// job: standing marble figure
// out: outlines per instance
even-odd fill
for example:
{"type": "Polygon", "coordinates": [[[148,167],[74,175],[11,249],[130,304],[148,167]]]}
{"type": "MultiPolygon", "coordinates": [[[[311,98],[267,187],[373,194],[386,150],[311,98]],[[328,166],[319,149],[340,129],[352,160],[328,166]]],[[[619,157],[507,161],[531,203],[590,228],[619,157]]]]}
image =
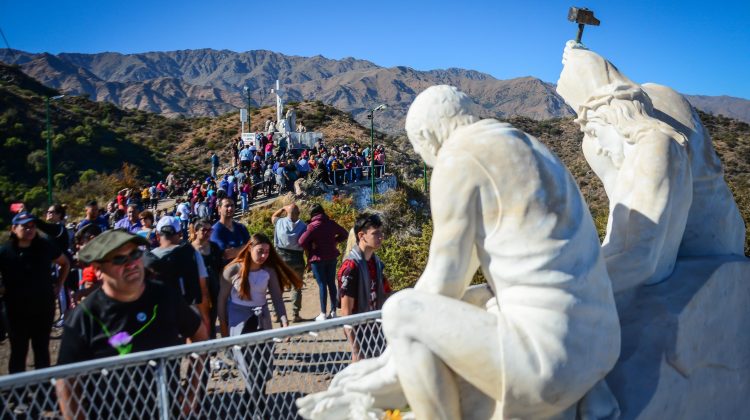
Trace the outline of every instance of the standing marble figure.
{"type": "Polygon", "coordinates": [[[378,408],[397,408],[408,404],[418,419],[552,418],[566,412],[614,366],[620,351],[620,329],[612,292],[593,221],[573,177],[553,154],[533,137],[494,119],[480,120],[469,113],[471,99],[451,86],[433,86],[417,96],[406,117],[406,130],[413,147],[434,170],[430,189],[434,230],[427,264],[414,289],[398,292],[383,307],[383,327],[389,346],[381,357],[354,364],[337,375],[327,391],[298,400],[301,416],[309,418],[345,418],[354,415],[354,405],[378,408]],[[473,275],[480,266],[488,281],[487,286],[466,292],[473,275]]]}

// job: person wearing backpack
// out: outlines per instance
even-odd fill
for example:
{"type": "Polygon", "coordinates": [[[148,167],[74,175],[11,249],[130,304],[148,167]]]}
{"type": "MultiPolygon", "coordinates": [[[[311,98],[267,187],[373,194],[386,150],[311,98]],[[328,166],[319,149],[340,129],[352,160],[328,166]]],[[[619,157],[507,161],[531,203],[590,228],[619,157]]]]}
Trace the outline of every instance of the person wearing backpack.
{"type": "Polygon", "coordinates": [[[188,242],[181,242],[182,235],[180,219],[173,216],[163,216],[157,224],[157,233],[160,245],[145,256],[145,265],[151,273],[169,287],[174,287],[188,304],[200,314],[208,330],[210,317],[209,315],[210,301],[207,284],[208,273],[203,259],[199,252],[188,242]]]}

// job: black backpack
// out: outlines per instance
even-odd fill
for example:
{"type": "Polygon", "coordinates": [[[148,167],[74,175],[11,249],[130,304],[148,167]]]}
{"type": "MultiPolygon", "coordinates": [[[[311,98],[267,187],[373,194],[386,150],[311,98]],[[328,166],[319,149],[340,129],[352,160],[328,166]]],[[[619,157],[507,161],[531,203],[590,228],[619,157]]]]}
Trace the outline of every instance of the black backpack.
{"type": "Polygon", "coordinates": [[[160,281],[169,287],[175,287],[183,297],[188,304],[200,304],[202,300],[196,252],[190,243],[185,243],[178,246],[167,254],[160,258],[150,252],[146,254],[144,262],[146,267],[151,273],[154,279],[160,281]]]}

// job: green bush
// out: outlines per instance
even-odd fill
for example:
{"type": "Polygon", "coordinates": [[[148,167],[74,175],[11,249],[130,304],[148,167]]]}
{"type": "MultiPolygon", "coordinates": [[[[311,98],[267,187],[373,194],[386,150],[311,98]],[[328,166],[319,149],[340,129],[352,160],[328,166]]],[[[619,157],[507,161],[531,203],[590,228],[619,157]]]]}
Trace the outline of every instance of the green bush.
{"type": "Polygon", "coordinates": [[[83,183],[87,183],[95,180],[98,176],[99,175],[95,170],[91,169],[86,169],[88,170],[85,170],[80,173],[79,182],[83,183]]]}
{"type": "Polygon", "coordinates": [[[260,233],[264,234],[273,240],[273,234],[274,228],[271,222],[271,216],[275,210],[275,208],[261,208],[259,209],[253,209],[244,220],[250,234],[260,233]]]}
{"type": "Polygon", "coordinates": [[[117,154],[117,149],[113,147],[103,146],[101,147],[100,148],[100,154],[107,157],[115,157],[117,154]]]}
{"type": "Polygon", "coordinates": [[[53,177],[54,183],[54,187],[59,190],[64,188],[65,187],[65,183],[66,175],[62,173],[56,173],[53,177]]]}
{"type": "Polygon", "coordinates": [[[427,263],[429,248],[433,230],[431,221],[422,225],[420,235],[413,236],[392,235],[385,239],[381,248],[377,253],[385,265],[385,274],[394,290],[399,290],[413,286],[418,279],[427,263]]]}
{"type": "Polygon", "coordinates": [[[17,137],[10,137],[6,139],[4,143],[4,147],[9,149],[23,146],[24,144],[23,140],[17,137]]]}
{"type": "Polygon", "coordinates": [[[24,194],[23,199],[24,203],[31,209],[36,208],[42,206],[46,203],[47,197],[47,191],[46,187],[42,186],[35,186],[30,189],[24,194]]]}
{"type": "Polygon", "coordinates": [[[46,151],[39,149],[33,151],[27,155],[26,160],[27,162],[35,172],[39,172],[43,171],[46,167],[46,151]]]}
{"type": "Polygon", "coordinates": [[[63,134],[59,133],[55,135],[54,135],[52,139],[52,148],[56,150],[62,149],[64,147],[70,143],[69,138],[63,134]]]}

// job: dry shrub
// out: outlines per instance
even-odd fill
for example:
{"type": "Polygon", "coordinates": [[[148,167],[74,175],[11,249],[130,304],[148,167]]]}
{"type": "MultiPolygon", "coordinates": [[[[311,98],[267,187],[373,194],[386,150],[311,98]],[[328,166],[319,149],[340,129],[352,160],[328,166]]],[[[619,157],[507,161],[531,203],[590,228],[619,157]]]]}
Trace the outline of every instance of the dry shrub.
{"type": "Polygon", "coordinates": [[[100,206],[104,206],[106,202],[115,198],[117,192],[125,188],[136,188],[139,192],[141,188],[146,185],[146,181],[141,178],[137,167],[124,163],[120,170],[109,174],[101,174],[91,177],[86,177],[80,180],[67,189],[56,194],[56,201],[64,203],[68,206],[68,214],[72,221],[77,217],[82,217],[84,213],[85,202],[94,199],[98,201],[100,206]]]}

